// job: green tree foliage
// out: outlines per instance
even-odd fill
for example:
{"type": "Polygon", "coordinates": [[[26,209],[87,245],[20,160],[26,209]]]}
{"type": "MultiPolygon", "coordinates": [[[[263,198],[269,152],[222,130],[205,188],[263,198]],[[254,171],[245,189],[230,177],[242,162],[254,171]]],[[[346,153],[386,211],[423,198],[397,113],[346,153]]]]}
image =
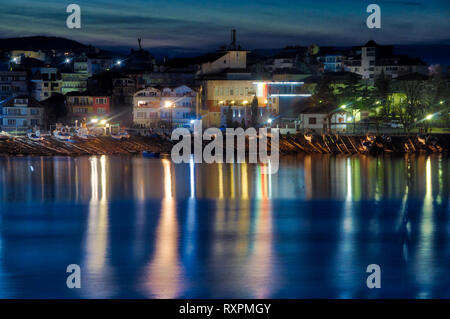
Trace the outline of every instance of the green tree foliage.
{"type": "Polygon", "coordinates": [[[317,85],[311,98],[311,105],[319,107],[322,106],[329,107],[327,106],[336,105],[337,103],[337,98],[334,92],[332,85],[332,81],[329,79],[325,77],[322,78],[322,79],[317,85]]]}
{"type": "Polygon", "coordinates": [[[425,115],[425,107],[423,97],[426,87],[426,82],[422,78],[415,76],[409,76],[396,81],[396,87],[398,92],[405,94],[405,99],[400,103],[394,107],[394,111],[407,131],[409,132],[419,118],[423,118],[425,115]]]}

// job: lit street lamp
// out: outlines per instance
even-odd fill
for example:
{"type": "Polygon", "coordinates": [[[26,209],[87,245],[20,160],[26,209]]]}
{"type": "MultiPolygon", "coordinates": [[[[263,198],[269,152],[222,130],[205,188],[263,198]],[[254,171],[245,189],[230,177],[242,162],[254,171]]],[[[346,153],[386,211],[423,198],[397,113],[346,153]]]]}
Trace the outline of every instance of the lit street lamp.
{"type": "Polygon", "coordinates": [[[171,131],[173,127],[172,122],[172,109],[174,105],[175,104],[171,101],[167,101],[169,100],[165,101],[164,106],[164,107],[169,109],[169,123],[170,129],[171,131]]]}

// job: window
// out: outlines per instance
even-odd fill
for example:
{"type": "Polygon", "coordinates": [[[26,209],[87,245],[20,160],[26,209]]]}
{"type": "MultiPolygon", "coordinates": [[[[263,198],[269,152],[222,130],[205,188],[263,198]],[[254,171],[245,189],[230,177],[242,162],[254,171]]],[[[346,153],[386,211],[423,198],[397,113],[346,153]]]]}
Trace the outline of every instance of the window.
{"type": "Polygon", "coordinates": [[[14,102],[15,105],[24,105],[28,104],[28,99],[15,99],[14,102]]]}
{"type": "Polygon", "coordinates": [[[96,104],[107,104],[107,99],[105,98],[96,98],[96,104]]]}
{"type": "Polygon", "coordinates": [[[88,113],[88,108],[84,108],[80,107],[78,108],[74,108],[74,113],[88,113]]]}
{"type": "Polygon", "coordinates": [[[311,124],[316,124],[317,121],[315,117],[310,117],[308,123],[311,124]]]}
{"type": "Polygon", "coordinates": [[[30,109],[30,115],[39,115],[39,110],[37,109],[30,109]]]}
{"type": "Polygon", "coordinates": [[[39,120],[37,119],[31,119],[30,121],[30,125],[33,126],[39,126],[40,124],[39,125],[39,120]]]}
{"type": "Polygon", "coordinates": [[[105,114],[106,113],[106,109],[101,107],[98,107],[97,110],[97,114],[105,114]]]}
{"type": "Polygon", "coordinates": [[[16,125],[16,120],[14,119],[8,119],[7,123],[9,124],[7,125],[16,125]]]}
{"type": "Polygon", "coordinates": [[[19,109],[13,109],[9,108],[7,114],[10,115],[21,115],[21,110],[19,109]]]}

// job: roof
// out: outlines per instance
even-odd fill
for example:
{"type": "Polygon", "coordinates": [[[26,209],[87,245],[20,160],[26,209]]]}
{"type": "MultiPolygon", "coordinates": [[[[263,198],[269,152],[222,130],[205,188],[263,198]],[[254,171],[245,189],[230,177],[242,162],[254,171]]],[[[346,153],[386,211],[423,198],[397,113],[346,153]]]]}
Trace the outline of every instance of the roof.
{"type": "Polygon", "coordinates": [[[14,96],[9,98],[2,102],[0,102],[0,106],[3,107],[14,107],[14,100],[17,99],[28,99],[28,103],[27,107],[32,107],[41,108],[45,107],[37,101],[37,100],[32,97],[28,95],[17,95],[19,96],[14,96]]]}

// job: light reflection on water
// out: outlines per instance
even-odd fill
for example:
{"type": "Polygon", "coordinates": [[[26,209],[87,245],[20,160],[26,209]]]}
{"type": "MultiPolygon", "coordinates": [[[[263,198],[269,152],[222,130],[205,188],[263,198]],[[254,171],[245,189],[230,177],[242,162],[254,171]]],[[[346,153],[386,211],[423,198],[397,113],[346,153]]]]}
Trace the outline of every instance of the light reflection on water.
{"type": "Polygon", "coordinates": [[[166,159],[160,160],[135,157],[23,158],[0,158],[0,297],[77,297],[98,298],[121,297],[150,297],[154,298],[199,297],[297,298],[314,297],[348,298],[355,297],[450,297],[450,282],[446,273],[450,265],[449,179],[450,165],[449,159],[438,156],[373,157],[361,156],[322,156],[281,157],[279,173],[272,175],[262,174],[262,166],[247,164],[174,164],[166,159]],[[365,287],[366,266],[372,263],[381,264],[383,277],[381,290],[370,290],[365,287]],[[65,286],[66,266],[72,263],[80,264],[82,271],[82,289],[70,290],[65,286]]]}

